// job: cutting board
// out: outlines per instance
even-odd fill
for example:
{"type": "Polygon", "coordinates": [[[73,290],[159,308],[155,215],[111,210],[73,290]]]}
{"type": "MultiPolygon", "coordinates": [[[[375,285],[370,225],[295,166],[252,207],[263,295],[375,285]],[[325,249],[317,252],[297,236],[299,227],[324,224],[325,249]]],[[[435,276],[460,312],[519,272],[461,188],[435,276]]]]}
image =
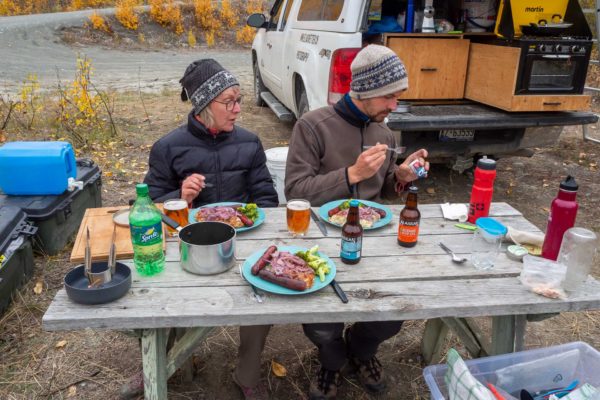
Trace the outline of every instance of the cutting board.
{"type": "MultiPolygon", "coordinates": [[[[88,208],[85,213],[79,229],[71,255],[70,262],[83,262],[85,254],[86,230],[89,226],[91,252],[93,261],[107,261],[114,227],[113,216],[116,211],[129,208],[126,206],[119,206],[117,207],[88,208]]],[[[117,259],[133,259],[133,250],[129,227],[125,227],[116,225],[116,241],[117,259]]]]}

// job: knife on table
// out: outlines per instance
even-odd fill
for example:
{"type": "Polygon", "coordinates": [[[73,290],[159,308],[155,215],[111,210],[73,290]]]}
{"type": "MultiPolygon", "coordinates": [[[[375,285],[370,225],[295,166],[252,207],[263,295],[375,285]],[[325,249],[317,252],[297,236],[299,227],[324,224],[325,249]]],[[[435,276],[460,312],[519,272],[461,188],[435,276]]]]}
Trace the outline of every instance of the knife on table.
{"type": "Polygon", "coordinates": [[[328,236],[327,229],[324,223],[314,211],[311,207],[310,210],[310,211],[312,219],[313,219],[324,236],[328,236]]]}
{"type": "Polygon", "coordinates": [[[333,288],[338,297],[340,298],[343,303],[348,303],[348,299],[344,291],[335,280],[336,279],[333,279],[330,284],[333,288]]]}

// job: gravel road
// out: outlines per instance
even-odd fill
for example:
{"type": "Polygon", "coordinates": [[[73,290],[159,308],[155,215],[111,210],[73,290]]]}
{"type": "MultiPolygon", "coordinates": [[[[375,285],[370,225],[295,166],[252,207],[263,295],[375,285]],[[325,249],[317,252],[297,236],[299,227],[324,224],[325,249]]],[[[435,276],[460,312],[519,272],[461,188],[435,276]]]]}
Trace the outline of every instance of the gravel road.
{"type": "MultiPolygon", "coordinates": [[[[113,88],[120,91],[137,90],[138,85],[145,91],[159,91],[165,88],[179,88],[178,81],[189,63],[196,59],[209,57],[214,58],[238,77],[242,84],[251,84],[252,74],[249,50],[232,50],[222,51],[218,49],[190,51],[127,51],[108,49],[97,46],[81,48],[67,46],[60,40],[59,31],[62,27],[81,26],[93,10],[9,17],[0,17],[0,93],[16,93],[23,80],[31,73],[37,74],[39,82],[43,88],[54,87],[57,82],[57,75],[64,81],[73,79],[78,54],[86,56],[93,61],[93,82],[100,88],[113,88]]],[[[102,14],[114,13],[114,9],[103,9],[97,11],[102,14]]]]}

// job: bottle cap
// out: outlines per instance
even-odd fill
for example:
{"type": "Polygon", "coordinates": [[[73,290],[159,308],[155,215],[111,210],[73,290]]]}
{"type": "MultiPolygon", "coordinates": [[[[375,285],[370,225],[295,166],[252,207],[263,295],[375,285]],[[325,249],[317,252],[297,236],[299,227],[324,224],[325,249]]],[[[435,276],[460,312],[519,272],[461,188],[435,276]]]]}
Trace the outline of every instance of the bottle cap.
{"type": "Polygon", "coordinates": [[[488,159],[487,156],[483,156],[483,157],[479,159],[477,163],[477,167],[483,170],[496,170],[496,161],[492,159],[488,159]]]}
{"type": "Polygon", "coordinates": [[[414,194],[418,193],[418,187],[417,187],[413,185],[409,187],[409,193],[416,193],[414,194]]]}
{"type": "Polygon", "coordinates": [[[149,191],[148,189],[148,185],[144,183],[141,183],[136,185],[136,194],[139,195],[148,195],[149,191]]]}
{"type": "Polygon", "coordinates": [[[352,207],[358,207],[359,205],[359,201],[354,199],[350,201],[349,206],[352,207]]]}
{"type": "Polygon", "coordinates": [[[568,191],[572,191],[576,192],[578,189],[578,185],[575,179],[575,178],[570,175],[568,175],[565,179],[565,180],[560,183],[560,189],[566,190],[568,191]]]}

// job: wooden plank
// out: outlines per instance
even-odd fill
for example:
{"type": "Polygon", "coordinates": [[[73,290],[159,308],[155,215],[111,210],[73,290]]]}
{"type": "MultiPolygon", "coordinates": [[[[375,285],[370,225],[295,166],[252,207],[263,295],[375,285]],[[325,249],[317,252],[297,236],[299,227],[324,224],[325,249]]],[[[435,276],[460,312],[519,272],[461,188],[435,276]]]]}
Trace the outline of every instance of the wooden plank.
{"type": "Polygon", "coordinates": [[[513,277],[508,278],[438,280],[424,281],[344,283],[343,287],[350,301],[345,305],[337,298],[330,286],[312,294],[296,296],[283,296],[268,294],[265,303],[258,305],[251,296],[248,286],[189,288],[134,288],[127,296],[108,304],[93,306],[76,305],[68,299],[63,289],[59,291],[43,318],[44,328],[50,330],[93,328],[117,329],[205,326],[276,324],[319,322],[428,319],[442,317],[465,317],[544,313],[566,311],[592,310],[600,308],[600,283],[594,280],[587,280],[578,292],[567,299],[550,299],[533,294],[513,277]]]}
{"type": "MultiPolygon", "coordinates": [[[[90,233],[90,244],[93,261],[107,261],[114,225],[112,218],[115,211],[130,208],[126,206],[118,206],[116,207],[88,208],[85,212],[74,244],[70,258],[70,262],[75,263],[84,262],[86,231],[89,226],[90,233]]],[[[133,258],[133,248],[131,240],[130,231],[128,227],[117,226],[116,231],[116,247],[118,260],[129,259],[133,258]]]]}
{"type": "Polygon", "coordinates": [[[507,111],[519,112],[538,111],[575,111],[588,110],[590,109],[591,99],[591,95],[578,95],[572,94],[570,95],[513,95],[511,99],[511,106],[507,111]]]}
{"type": "Polygon", "coordinates": [[[492,317],[492,332],[491,355],[510,353],[515,351],[515,325],[516,319],[515,315],[501,315],[492,317]]]}
{"type": "Polygon", "coordinates": [[[166,349],[166,345],[168,329],[144,329],[142,336],[142,358],[144,378],[144,398],[147,400],[162,400],[167,399],[166,349]]]}
{"type": "Polygon", "coordinates": [[[470,45],[465,91],[465,98],[504,109],[510,109],[512,105],[512,99],[515,89],[521,49],[507,46],[498,46],[485,44],[473,43],[470,45]]]}
{"type": "Polygon", "coordinates": [[[461,341],[473,358],[480,357],[484,351],[479,339],[472,331],[470,327],[463,318],[443,317],[441,319],[461,341]]]}
{"type": "Polygon", "coordinates": [[[427,320],[421,344],[421,352],[427,365],[434,364],[438,364],[443,358],[442,354],[443,348],[449,327],[439,318],[436,318],[427,320]]]}
{"type": "Polygon", "coordinates": [[[169,377],[188,360],[195,350],[200,341],[204,339],[212,330],[212,327],[201,327],[199,328],[191,328],[187,329],[183,336],[178,340],[168,353],[166,369],[166,376],[169,377]]]}
{"type": "Polygon", "coordinates": [[[517,352],[521,351],[525,349],[525,338],[527,319],[527,315],[515,315],[515,342],[514,351],[517,352]]]}
{"type": "Polygon", "coordinates": [[[426,99],[463,99],[469,49],[469,40],[454,38],[420,38],[390,37],[387,42],[387,46],[391,49],[404,61],[410,81],[409,89],[398,98],[419,100],[426,99]]]}

